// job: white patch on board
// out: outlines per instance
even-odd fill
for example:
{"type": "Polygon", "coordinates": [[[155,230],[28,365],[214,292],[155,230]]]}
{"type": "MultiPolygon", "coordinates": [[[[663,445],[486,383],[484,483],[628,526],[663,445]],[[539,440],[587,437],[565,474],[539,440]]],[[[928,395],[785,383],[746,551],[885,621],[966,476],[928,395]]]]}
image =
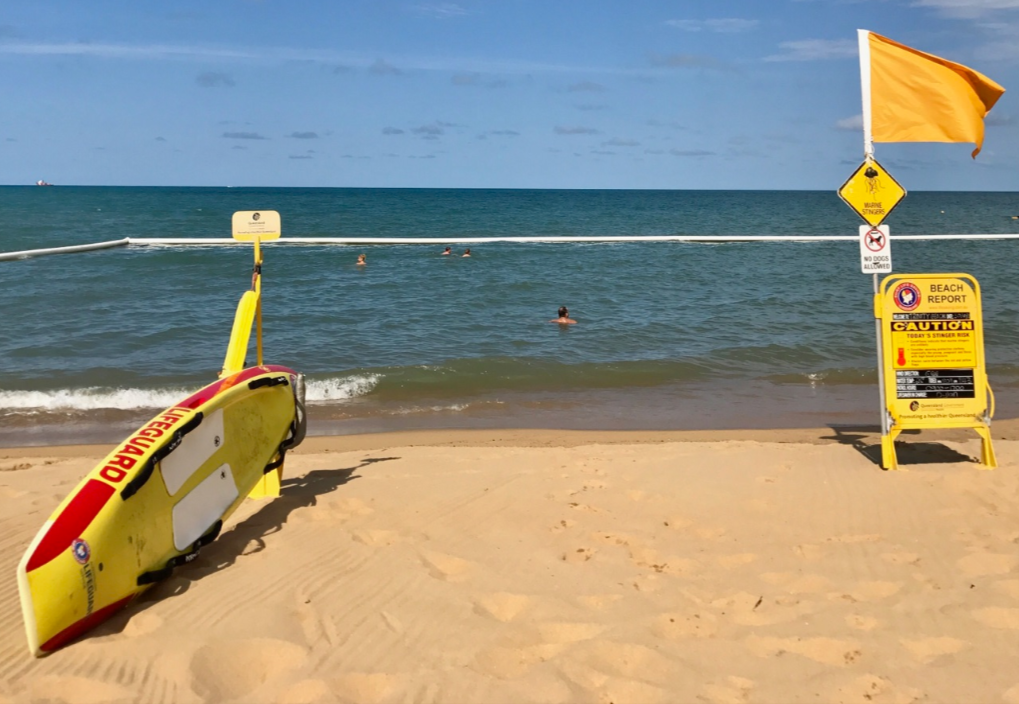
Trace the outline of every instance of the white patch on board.
{"type": "Polygon", "coordinates": [[[211,525],[223,515],[226,510],[238,497],[239,493],[229,464],[223,464],[182,498],[174,507],[172,513],[172,520],[175,548],[181,551],[185,550],[207,531],[211,525]]]}
{"type": "Polygon", "coordinates": [[[161,461],[160,468],[164,483],[169,494],[173,496],[202,465],[218,450],[223,446],[225,441],[224,428],[224,410],[219,409],[203,419],[202,423],[185,437],[177,448],[161,461]]]}

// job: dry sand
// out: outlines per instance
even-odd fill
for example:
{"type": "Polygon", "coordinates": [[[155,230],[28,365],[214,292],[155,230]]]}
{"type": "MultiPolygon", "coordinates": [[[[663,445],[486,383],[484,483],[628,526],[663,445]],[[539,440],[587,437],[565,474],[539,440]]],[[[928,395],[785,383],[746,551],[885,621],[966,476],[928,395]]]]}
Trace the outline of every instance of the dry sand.
{"type": "Polygon", "coordinates": [[[1014,422],[995,428],[999,470],[979,471],[977,441],[964,432],[907,437],[899,458],[907,472],[882,472],[874,463],[874,433],[857,429],[678,434],[529,431],[444,431],[310,439],[288,461],[282,498],[267,502],[246,502],[221,536],[196,560],[84,639],[40,661],[29,657],[13,574],[26,545],[58,502],[109,448],[91,447],[0,450],[0,659],[0,701],[109,702],[616,702],[1019,702],[1019,443],[1014,422]]]}

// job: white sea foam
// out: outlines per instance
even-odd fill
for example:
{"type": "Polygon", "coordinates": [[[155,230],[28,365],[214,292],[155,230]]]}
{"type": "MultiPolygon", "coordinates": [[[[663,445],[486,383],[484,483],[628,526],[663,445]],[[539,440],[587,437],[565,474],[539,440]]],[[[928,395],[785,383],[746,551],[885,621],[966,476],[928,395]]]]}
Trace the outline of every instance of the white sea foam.
{"type": "MultiPolygon", "coordinates": [[[[201,387],[197,385],[193,387],[180,387],[149,389],[143,388],[113,388],[91,387],[42,391],[14,390],[0,390],[0,409],[21,412],[56,411],[84,411],[105,409],[133,410],[166,408],[188,397],[201,387]]],[[[308,381],[306,389],[306,397],[309,402],[332,402],[366,395],[374,389],[381,376],[373,374],[308,381]]]]}
{"type": "Polygon", "coordinates": [[[313,380],[309,380],[306,385],[306,401],[316,403],[324,403],[353,398],[366,395],[374,389],[382,376],[377,374],[360,375],[313,380]]]}
{"type": "Polygon", "coordinates": [[[168,407],[182,400],[198,389],[186,387],[152,389],[128,388],[124,389],[91,387],[72,389],[62,389],[46,391],[0,390],[0,408],[10,410],[81,410],[114,409],[131,410],[152,408],[157,409],[168,407]]]}

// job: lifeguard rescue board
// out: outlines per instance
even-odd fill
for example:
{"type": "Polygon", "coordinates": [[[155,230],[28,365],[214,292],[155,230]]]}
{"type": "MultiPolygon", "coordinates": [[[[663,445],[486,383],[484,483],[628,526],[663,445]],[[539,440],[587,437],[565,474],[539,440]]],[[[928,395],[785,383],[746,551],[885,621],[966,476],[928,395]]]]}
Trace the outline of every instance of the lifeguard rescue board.
{"type": "Polygon", "coordinates": [[[303,378],[287,367],[270,365],[247,368],[209,385],[154,417],[115,449],[87,475],[50,516],[28,548],[16,571],[29,648],[36,657],[52,652],[110,617],[151,585],[169,576],[173,569],[195,558],[200,548],[216,538],[223,524],[266,473],[281,465],[285,452],[303,440],[303,378]]]}

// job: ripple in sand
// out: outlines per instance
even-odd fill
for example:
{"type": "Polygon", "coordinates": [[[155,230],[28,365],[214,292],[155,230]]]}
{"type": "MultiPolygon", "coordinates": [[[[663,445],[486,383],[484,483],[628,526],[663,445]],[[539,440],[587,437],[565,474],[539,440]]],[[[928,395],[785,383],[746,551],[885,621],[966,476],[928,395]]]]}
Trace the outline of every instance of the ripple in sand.
{"type": "Polygon", "coordinates": [[[117,701],[131,701],[136,697],[129,689],[112,683],[82,677],[68,676],[46,676],[33,680],[29,688],[31,702],[51,702],[55,704],[98,704],[117,701]]]}

